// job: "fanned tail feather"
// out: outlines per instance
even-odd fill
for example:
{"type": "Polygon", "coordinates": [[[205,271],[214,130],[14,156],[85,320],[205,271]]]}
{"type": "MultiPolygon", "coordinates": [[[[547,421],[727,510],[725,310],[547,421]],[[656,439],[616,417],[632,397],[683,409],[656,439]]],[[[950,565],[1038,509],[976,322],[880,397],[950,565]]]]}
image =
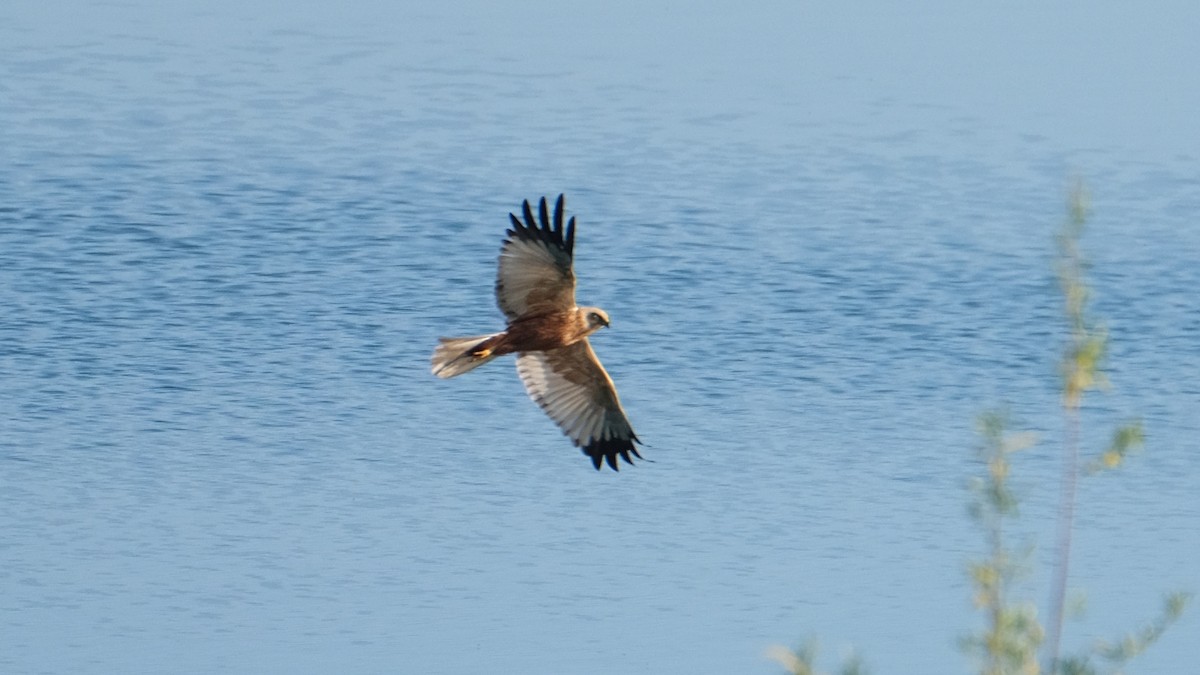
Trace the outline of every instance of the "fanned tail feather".
{"type": "Polygon", "coordinates": [[[498,355],[478,351],[486,342],[502,334],[497,333],[488,335],[456,338],[439,338],[440,343],[436,348],[431,360],[433,374],[440,378],[451,378],[469,371],[482,365],[494,359],[498,355]]]}

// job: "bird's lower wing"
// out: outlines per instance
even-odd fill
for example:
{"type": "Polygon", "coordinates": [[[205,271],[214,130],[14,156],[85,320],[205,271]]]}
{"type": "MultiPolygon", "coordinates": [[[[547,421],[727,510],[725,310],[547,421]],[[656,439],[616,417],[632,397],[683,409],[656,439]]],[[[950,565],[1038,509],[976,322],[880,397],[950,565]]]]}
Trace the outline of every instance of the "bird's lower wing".
{"type": "Polygon", "coordinates": [[[529,395],[592,460],[597,470],[605,460],[612,469],[617,470],[617,456],[632,464],[631,454],[641,458],[635,447],[638,440],[620,403],[614,384],[592,350],[588,341],[584,339],[569,346],[544,352],[524,352],[518,355],[517,369],[529,395]]]}

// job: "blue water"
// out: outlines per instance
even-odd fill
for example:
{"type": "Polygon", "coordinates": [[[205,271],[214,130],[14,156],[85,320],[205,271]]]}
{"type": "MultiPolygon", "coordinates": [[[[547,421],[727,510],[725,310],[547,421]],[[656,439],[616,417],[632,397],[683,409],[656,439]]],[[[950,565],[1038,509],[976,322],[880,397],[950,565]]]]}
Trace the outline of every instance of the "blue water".
{"type": "MultiPolygon", "coordinates": [[[[1084,442],[1098,450],[1115,421],[1141,417],[1148,447],[1122,470],[1082,482],[1072,585],[1088,592],[1088,612],[1065,630],[1068,650],[1136,628],[1168,590],[1200,590],[1200,452],[1200,310],[1200,174],[1198,9],[1187,3],[1147,9],[842,5],[530,4],[32,3],[0,5],[0,668],[2,672],[776,673],[764,650],[818,635],[830,669],[853,645],[876,673],[969,673],[955,640],[978,626],[964,567],[983,547],[966,514],[978,413],[1002,405],[1044,440],[1016,465],[1023,519],[1013,536],[1039,542],[1023,594],[1044,605],[1058,473],[1057,355],[1064,337],[1052,267],[1053,240],[1074,175],[1087,181],[1095,206],[1086,240],[1095,304],[1111,335],[1110,391],[1088,399],[1084,442]],[[608,309],[614,325],[593,340],[647,449],[639,466],[597,473],[526,397],[511,365],[501,362],[447,383],[427,372],[435,337],[499,329],[491,288],[508,212],[525,199],[562,191],[578,221],[579,300],[608,309]]],[[[1195,607],[1131,672],[1185,673],[1195,662],[1200,615],[1195,607]]]]}

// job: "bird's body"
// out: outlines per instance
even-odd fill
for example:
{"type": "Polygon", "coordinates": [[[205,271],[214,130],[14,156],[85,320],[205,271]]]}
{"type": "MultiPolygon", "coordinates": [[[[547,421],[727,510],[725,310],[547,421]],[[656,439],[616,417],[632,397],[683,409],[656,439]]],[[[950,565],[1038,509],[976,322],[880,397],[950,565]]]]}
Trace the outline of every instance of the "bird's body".
{"type": "Polygon", "coordinates": [[[520,318],[510,322],[507,329],[496,342],[495,350],[498,355],[522,351],[542,351],[566,346],[583,339],[600,328],[603,324],[591,325],[587,321],[585,308],[574,308],[567,310],[520,318]]]}
{"type": "Polygon", "coordinates": [[[585,339],[605,324],[589,326],[586,314],[597,312],[596,308],[574,308],[568,310],[557,311],[519,318],[510,322],[505,331],[490,335],[467,338],[442,338],[433,358],[433,372],[440,377],[449,378],[479,366],[497,357],[518,352],[543,351],[565,347],[585,339]]]}
{"type": "Polygon", "coordinates": [[[558,197],[552,227],[545,198],[540,201],[540,227],[527,200],[523,206],[525,222],[510,214],[513,226],[502,248],[496,285],[497,302],[509,320],[505,332],[464,338],[441,338],[432,358],[432,373],[443,378],[455,377],[505,354],[518,353],[517,368],[528,393],[592,460],[597,470],[605,460],[616,471],[618,456],[632,464],[630,453],[641,458],[633,443],[639,442],[622,408],[613,383],[592,350],[587,337],[610,323],[607,313],[596,307],[577,307],[574,299],[575,279],[573,271],[574,217],[563,230],[563,196],[558,197]]]}

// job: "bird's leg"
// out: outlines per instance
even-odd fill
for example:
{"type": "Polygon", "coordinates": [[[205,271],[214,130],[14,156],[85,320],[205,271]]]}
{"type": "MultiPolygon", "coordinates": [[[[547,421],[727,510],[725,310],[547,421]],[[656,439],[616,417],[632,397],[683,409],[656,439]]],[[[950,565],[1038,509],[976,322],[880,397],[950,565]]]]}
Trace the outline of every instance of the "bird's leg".
{"type": "Polygon", "coordinates": [[[504,351],[498,351],[502,346],[507,333],[502,333],[491,337],[477,344],[468,352],[473,360],[484,360],[500,354],[508,353],[504,351]]]}

